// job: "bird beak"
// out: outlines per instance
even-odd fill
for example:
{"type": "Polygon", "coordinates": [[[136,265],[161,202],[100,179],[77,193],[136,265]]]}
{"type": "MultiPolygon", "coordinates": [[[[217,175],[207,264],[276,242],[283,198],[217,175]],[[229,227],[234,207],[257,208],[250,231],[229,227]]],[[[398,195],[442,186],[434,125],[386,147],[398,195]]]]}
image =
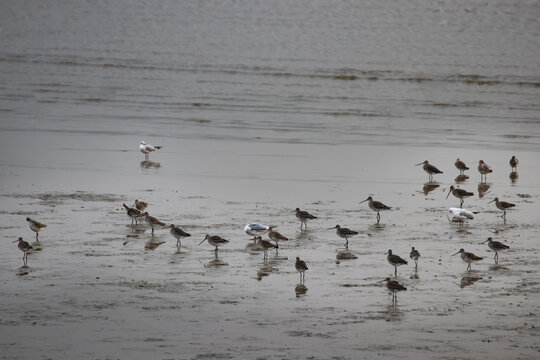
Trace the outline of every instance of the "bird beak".
{"type": "Polygon", "coordinates": [[[202,241],[201,242],[199,245],[201,245],[206,239],[206,238],[202,241]]]}
{"type": "Polygon", "coordinates": [[[332,228],[328,228],[331,229],[336,229],[336,227],[330,227],[332,228]]]}
{"type": "Polygon", "coordinates": [[[490,240],[486,240],[480,243],[483,244],[487,242],[488,241],[490,240]]]}
{"type": "Polygon", "coordinates": [[[451,192],[451,191],[450,189],[447,195],[446,200],[448,198],[451,192]]]}
{"type": "Polygon", "coordinates": [[[361,203],[362,203],[369,200],[369,199],[370,198],[366,199],[360,202],[361,203]]]}
{"type": "Polygon", "coordinates": [[[456,252],[458,253],[452,254],[452,256],[456,255],[460,253],[460,251],[456,252]]]}
{"type": "Polygon", "coordinates": [[[424,164],[423,163],[422,161],[421,163],[414,165],[417,166],[424,164]]]}
{"type": "Polygon", "coordinates": [[[19,242],[18,241],[20,240],[16,240],[11,243],[19,242]]]}
{"type": "Polygon", "coordinates": [[[496,201],[495,200],[494,198],[492,201],[488,202],[489,203],[496,201]]]}

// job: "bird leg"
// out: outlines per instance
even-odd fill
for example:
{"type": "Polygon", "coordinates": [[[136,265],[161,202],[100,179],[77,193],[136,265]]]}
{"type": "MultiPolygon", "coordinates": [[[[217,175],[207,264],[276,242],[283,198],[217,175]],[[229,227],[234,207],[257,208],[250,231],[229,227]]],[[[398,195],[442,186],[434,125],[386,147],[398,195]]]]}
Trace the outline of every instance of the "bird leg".
{"type": "Polygon", "coordinates": [[[379,224],[380,218],[380,214],[381,213],[377,212],[377,224],[379,224]]]}
{"type": "Polygon", "coordinates": [[[462,197],[460,200],[460,208],[463,208],[463,205],[464,201],[462,197]]]}
{"type": "Polygon", "coordinates": [[[495,264],[498,264],[498,254],[499,253],[495,252],[494,261],[495,259],[495,264]]]}
{"type": "Polygon", "coordinates": [[[395,266],[395,277],[397,277],[397,266],[395,266]]]}
{"type": "Polygon", "coordinates": [[[467,270],[471,270],[471,263],[468,263],[468,265],[467,270]]]}

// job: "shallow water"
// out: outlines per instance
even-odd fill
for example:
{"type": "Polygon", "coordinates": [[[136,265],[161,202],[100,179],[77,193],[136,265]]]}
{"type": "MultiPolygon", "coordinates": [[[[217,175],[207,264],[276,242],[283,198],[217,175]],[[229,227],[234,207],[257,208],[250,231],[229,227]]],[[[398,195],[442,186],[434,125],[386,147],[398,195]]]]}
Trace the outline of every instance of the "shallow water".
{"type": "Polygon", "coordinates": [[[538,269],[540,142],[537,2],[422,2],[403,5],[388,1],[374,2],[222,3],[215,2],[139,4],[114,3],[9,2],[1,12],[0,53],[0,145],[0,227],[5,244],[0,263],[1,298],[0,347],[5,358],[171,359],[240,358],[438,358],[538,358],[540,276],[538,269]],[[121,203],[132,204],[135,198],[149,202],[148,212],[165,222],[177,224],[192,234],[177,253],[176,242],[166,229],[157,229],[153,238],[146,226],[131,226],[121,203]],[[445,195],[459,173],[452,165],[458,156],[470,166],[469,178],[459,186],[475,193],[463,207],[480,213],[463,227],[450,223],[445,211],[460,200],[445,195]],[[242,230],[249,221],[272,225],[289,238],[266,262],[242,230]],[[412,245],[422,253],[416,274],[412,262],[398,269],[398,280],[407,287],[394,305],[381,280],[394,274],[384,255],[389,249],[406,259],[412,245]],[[12,242],[20,236],[31,242],[34,236],[24,219],[28,216],[49,225],[40,233],[41,251],[30,252],[27,268],[22,267],[22,254],[12,242]],[[354,260],[338,260],[345,243],[330,228],[338,223],[361,233],[348,241],[354,260]],[[511,246],[494,265],[493,254],[482,241],[490,236],[511,246]],[[483,198],[478,196],[480,177],[475,167],[480,158],[492,166],[483,198]],[[230,240],[215,259],[211,245],[199,244],[208,232],[230,240]],[[381,214],[381,225],[363,200],[369,195],[394,208],[381,214]],[[165,146],[146,161],[136,147],[141,139],[165,146]],[[297,206],[318,216],[303,232],[293,214],[297,206]],[[426,159],[444,171],[431,185],[418,163],[426,159]],[[485,258],[468,270],[456,253],[461,247],[485,258]],[[491,200],[496,196],[516,204],[504,222],[491,200]],[[308,262],[305,288],[298,287],[299,277],[293,266],[296,255],[308,262]],[[508,161],[514,153],[520,160],[518,179],[511,181],[508,161]]]}

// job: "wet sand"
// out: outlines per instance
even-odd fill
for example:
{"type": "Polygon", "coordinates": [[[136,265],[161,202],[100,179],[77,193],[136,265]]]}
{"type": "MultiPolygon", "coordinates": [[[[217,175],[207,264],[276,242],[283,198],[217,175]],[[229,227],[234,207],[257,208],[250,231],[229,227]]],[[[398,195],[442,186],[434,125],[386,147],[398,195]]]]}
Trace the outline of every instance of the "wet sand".
{"type": "Polygon", "coordinates": [[[538,200],[540,195],[538,153],[524,150],[515,153],[521,161],[518,181],[510,181],[507,149],[468,149],[462,154],[448,148],[346,145],[342,146],[282,143],[183,140],[161,137],[146,140],[166,146],[149,158],[155,163],[142,163],[144,156],[137,151],[138,138],[118,135],[91,135],[65,136],[57,132],[3,131],[0,138],[7,149],[0,170],[1,220],[4,248],[1,257],[2,306],[0,347],[4,358],[167,359],[287,358],[292,359],[424,358],[451,359],[527,359],[539,357],[540,278],[537,242],[540,225],[538,200]],[[182,240],[182,252],[176,253],[176,241],[164,228],[151,236],[149,227],[131,225],[121,203],[132,204],[136,198],[149,202],[148,212],[167,223],[177,224],[193,236],[182,240]],[[445,195],[458,173],[453,164],[458,155],[470,166],[469,179],[459,185],[476,194],[465,200],[464,207],[480,214],[463,228],[448,221],[446,208],[459,205],[459,200],[445,195]],[[263,262],[263,253],[250,247],[250,238],[241,231],[250,221],[273,225],[290,240],[263,262]],[[395,273],[386,260],[387,249],[407,259],[412,245],[422,253],[416,274],[412,261],[398,269],[398,281],[409,289],[400,293],[395,307],[381,280],[395,273]],[[35,238],[24,219],[28,216],[49,225],[39,234],[43,249],[28,254],[28,268],[22,267],[22,254],[11,241],[22,235],[27,242],[35,238]],[[349,240],[349,249],[358,259],[336,260],[344,250],[344,240],[328,229],[339,223],[361,233],[349,240]],[[491,188],[482,198],[478,197],[479,174],[475,168],[480,157],[495,169],[486,179],[491,188]],[[445,172],[434,177],[439,186],[424,195],[428,175],[416,163],[427,159],[445,172]],[[394,208],[381,214],[380,227],[366,203],[357,204],[369,195],[394,208]],[[210,244],[198,245],[206,234],[218,234],[231,242],[220,248],[217,262],[210,244]],[[489,236],[510,246],[510,250],[500,253],[498,266],[484,241],[489,236]],[[484,257],[468,271],[459,256],[450,256],[461,248],[484,257]],[[496,196],[517,205],[504,222],[491,200],[496,196]],[[318,216],[301,232],[293,211],[297,206],[318,216]],[[299,276],[293,267],[297,255],[309,265],[304,289],[298,288],[299,276]]]}

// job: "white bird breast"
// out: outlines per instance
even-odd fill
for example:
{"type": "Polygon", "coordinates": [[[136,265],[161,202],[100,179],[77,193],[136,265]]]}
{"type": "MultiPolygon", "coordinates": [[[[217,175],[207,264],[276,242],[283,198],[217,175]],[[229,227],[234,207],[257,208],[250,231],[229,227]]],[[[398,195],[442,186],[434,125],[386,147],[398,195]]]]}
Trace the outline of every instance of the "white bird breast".
{"type": "Polygon", "coordinates": [[[452,214],[454,219],[461,220],[470,219],[474,219],[474,216],[472,212],[468,210],[464,209],[456,208],[449,208],[449,212],[452,214]]]}

